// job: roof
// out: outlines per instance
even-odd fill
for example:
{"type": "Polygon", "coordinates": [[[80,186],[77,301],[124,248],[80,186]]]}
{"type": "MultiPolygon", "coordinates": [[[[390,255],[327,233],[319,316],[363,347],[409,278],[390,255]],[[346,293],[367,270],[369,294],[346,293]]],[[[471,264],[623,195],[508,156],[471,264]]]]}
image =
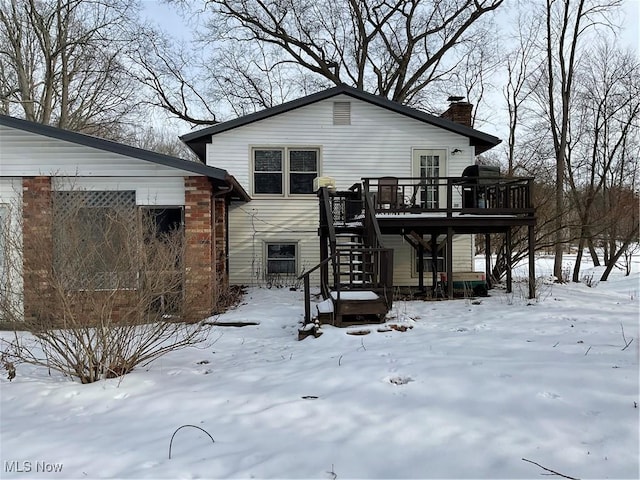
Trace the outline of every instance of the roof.
{"type": "Polygon", "coordinates": [[[339,95],[346,95],[351,97],[403,115],[428,124],[468,137],[471,145],[476,146],[476,153],[481,153],[499,144],[501,140],[494,136],[466,126],[401,104],[383,97],[375,95],[344,84],[270,108],[186,134],[179,138],[186,144],[204,161],[207,144],[211,136],[262,120],[299,108],[339,95]]]}
{"type": "Polygon", "coordinates": [[[248,201],[249,196],[226,170],[205,165],[199,162],[191,161],[139,148],[109,140],[26,120],[0,114],[0,125],[21,130],[40,135],[129,157],[208,177],[215,183],[219,185],[233,186],[233,196],[248,201]]]}

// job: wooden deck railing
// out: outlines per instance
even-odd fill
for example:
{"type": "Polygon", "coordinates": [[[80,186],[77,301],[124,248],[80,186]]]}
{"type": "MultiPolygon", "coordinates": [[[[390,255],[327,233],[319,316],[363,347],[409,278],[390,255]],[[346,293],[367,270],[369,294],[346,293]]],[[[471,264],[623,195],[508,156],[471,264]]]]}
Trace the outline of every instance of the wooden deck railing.
{"type": "Polygon", "coordinates": [[[374,194],[374,208],[377,214],[384,213],[394,214],[403,213],[444,213],[448,218],[456,214],[503,215],[535,215],[531,197],[533,178],[493,178],[471,177],[435,177],[431,178],[399,177],[380,177],[378,178],[363,178],[364,192],[374,194]]]}

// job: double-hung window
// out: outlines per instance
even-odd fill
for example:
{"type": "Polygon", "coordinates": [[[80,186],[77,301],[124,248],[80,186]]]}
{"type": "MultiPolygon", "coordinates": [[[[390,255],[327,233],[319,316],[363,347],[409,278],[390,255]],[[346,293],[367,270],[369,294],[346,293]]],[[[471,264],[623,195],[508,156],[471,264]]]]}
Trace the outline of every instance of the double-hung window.
{"type": "Polygon", "coordinates": [[[254,194],[283,194],[283,149],[255,149],[253,153],[254,169],[254,194]]]}
{"type": "Polygon", "coordinates": [[[254,194],[287,195],[313,194],[313,179],[319,175],[319,149],[315,148],[281,147],[283,148],[256,148],[252,151],[254,194]]]}

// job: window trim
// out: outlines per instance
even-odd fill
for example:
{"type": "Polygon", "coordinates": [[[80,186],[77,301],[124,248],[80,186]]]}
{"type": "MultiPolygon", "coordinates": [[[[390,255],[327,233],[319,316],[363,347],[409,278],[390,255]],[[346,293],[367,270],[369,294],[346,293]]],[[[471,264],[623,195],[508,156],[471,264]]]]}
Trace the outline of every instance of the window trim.
{"type": "Polygon", "coordinates": [[[316,177],[322,176],[322,147],[317,145],[280,144],[274,145],[259,145],[251,145],[249,152],[249,166],[251,189],[252,195],[257,198],[266,199],[292,198],[309,199],[315,199],[314,192],[306,193],[291,193],[290,177],[291,173],[304,173],[302,172],[292,172],[290,166],[290,151],[317,151],[316,177]],[[255,170],[255,156],[254,152],[258,150],[279,150],[283,152],[282,179],[282,194],[264,193],[256,193],[255,170]]]}

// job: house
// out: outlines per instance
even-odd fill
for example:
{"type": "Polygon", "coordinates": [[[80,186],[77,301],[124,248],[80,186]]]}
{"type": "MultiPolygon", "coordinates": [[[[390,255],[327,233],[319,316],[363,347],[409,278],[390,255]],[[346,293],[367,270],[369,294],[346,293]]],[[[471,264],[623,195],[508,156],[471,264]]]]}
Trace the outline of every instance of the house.
{"type": "MultiPolygon", "coordinates": [[[[226,227],[228,205],[251,200],[246,192],[226,170],[136,148],[107,140],[6,116],[0,115],[0,243],[0,262],[2,306],[6,315],[10,306],[28,318],[34,316],[33,306],[37,297],[48,295],[46,283],[28,280],[36,273],[53,269],[53,264],[43,265],[41,252],[43,239],[52,239],[60,207],[73,191],[89,207],[94,207],[84,218],[87,223],[99,223],[104,210],[119,205],[152,212],[160,225],[171,225],[184,231],[184,293],[196,303],[201,317],[210,314],[214,305],[216,289],[227,282],[227,250],[226,227]],[[7,241],[7,233],[18,239],[16,251],[10,251],[7,241]],[[6,268],[10,260],[18,269],[6,268]]],[[[104,290],[109,290],[109,271],[103,272],[104,290]]],[[[81,291],[84,286],[76,284],[75,289],[81,291]]],[[[109,266],[101,265],[102,270],[108,270],[109,266]]]]}
{"type": "Polygon", "coordinates": [[[343,84],[281,105],[190,133],[180,137],[206,165],[231,171],[253,200],[250,204],[230,204],[228,212],[229,246],[229,281],[234,284],[254,284],[304,276],[308,283],[322,286],[323,296],[333,298],[334,321],[349,313],[385,313],[391,305],[392,290],[406,286],[434,292],[447,276],[446,293],[451,297],[457,274],[474,271],[474,234],[500,233],[510,238],[513,227],[529,227],[530,265],[530,292],[533,296],[532,238],[535,219],[530,196],[530,179],[500,179],[493,170],[474,166],[476,157],[500,143],[498,138],[471,128],[471,104],[455,100],[440,118],[343,84]]]}

